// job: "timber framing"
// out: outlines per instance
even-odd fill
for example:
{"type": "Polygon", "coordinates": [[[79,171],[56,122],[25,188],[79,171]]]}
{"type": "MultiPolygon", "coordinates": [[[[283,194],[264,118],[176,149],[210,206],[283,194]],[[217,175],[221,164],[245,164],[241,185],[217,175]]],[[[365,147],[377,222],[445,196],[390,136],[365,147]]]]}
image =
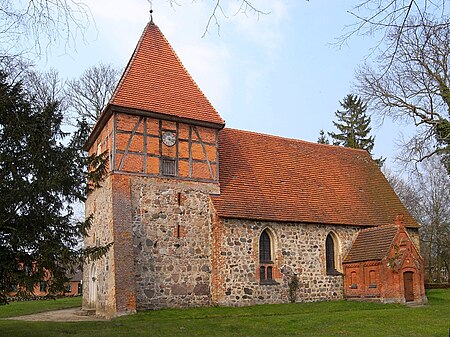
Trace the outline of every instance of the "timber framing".
{"type": "Polygon", "coordinates": [[[122,113],[137,116],[149,117],[157,119],[175,122],[179,122],[188,124],[220,130],[224,128],[225,124],[219,124],[207,122],[199,120],[190,119],[173,116],[158,112],[141,110],[123,107],[111,104],[108,104],[101,115],[94,127],[84,146],[84,151],[89,151],[89,150],[105,125],[114,113],[122,113]]]}

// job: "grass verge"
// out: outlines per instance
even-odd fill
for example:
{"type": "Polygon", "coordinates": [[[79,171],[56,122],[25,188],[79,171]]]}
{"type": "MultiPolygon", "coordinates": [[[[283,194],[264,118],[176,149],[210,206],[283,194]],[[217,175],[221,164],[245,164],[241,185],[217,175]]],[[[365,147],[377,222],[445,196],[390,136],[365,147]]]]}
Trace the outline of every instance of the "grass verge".
{"type": "Polygon", "coordinates": [[[267,335],[276,336],[422,336],[448,336],[450,313],[450,290],[435,289],[428,292],[429,304],[421,307],[407,307],[403,305],[340,301],[293,304],[269,305],[235,308],[224,307],[181,309],[171,309],[141,312],[137,314],[102,322],[82,322],[72,323],[0,321],[0,330],[3,336],[150,336],[259,336],[267,335]]]}
{"type": "Polygon", "coordinates": [[[17,302],[12,302],[8,304],[4,305],[0,305],[0,318],[19,316],[49,311],[56,310],[65,309],[75,307],[81,307],[82,298],[81,297],[71,297],[61,298],[54,300],[51,299],[47,300],[25,301],[17,302]]]}

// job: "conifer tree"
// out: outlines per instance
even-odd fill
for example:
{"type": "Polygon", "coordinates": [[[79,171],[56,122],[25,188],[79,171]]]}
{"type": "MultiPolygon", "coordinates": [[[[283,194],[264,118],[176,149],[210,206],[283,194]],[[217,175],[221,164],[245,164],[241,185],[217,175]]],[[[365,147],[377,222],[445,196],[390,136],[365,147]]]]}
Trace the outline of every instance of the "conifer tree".
{"type": "Polygon", "coordinates": [[[333,121],[334,126],[338,129],[339,133],[329,132],[329,135],[334,139],[333,144],[358,149],[363,149],[371,153],[374,146],[374,137],[369,135],[371,129],[370,125],[371,119],[366,113],[367,108],[367,104],[362,101],[358,96],[349,93],[340,104],[344,110],[336,112],[337,122],[333,121]]]}
{"type": "Polygon", "coordinates": [[[87,257],[96,258],[106,252],[108,246],[84,249],[80,248],[80,238],[87,233],[91,221],[74,221],[73,203],[84,200],[88,185],[86,181],[87,175],[94,179],[91,184],[97,185],[105,169],[105,161],[97,157],[87,157],[82,148],[89,131],[88,125],[84,122],[80,123],[78,131],[73,133],[71,137],[61,130],[64,110],[59,101],[50,99],[42,101],[25,85],[4,73],[0,72],[0,262],[0,304],[6,303],[8,294],[14,290],[18,290],[20,295],[26,296],[32,294],[34,286],[41,281],[48,281],[48,289],[50,293],[63,292],[68,272],[87,257]],[[90,161],[94,166],[88,171],[90,161]]]}
{"type": "Polygon", "coordinates": [[[319,133],[319,137],[318,138],[317,143],[322,144],[329,144],[329,140],[327,136],[326,137],[325,132],[322,128],[319,133]]]}
{"type": "MultiPolygon", "coordinates": [[[[375,136],[370,136],[371,126],[370,128],[371,117],[366,114],[367,108],[367,104],[360,98],[356,95],[348,94],[340,104],[344,110],[335,112],[338,121],[333,121],[334,126],[338,129],[339,133],[331,132],[327,133],[334,139],[333,144],[351,148],[367,150],[371,156],[374,145],[375,136]]],[[[383,165],[385,158],[374,159],[380,167],[383,165]]]]}

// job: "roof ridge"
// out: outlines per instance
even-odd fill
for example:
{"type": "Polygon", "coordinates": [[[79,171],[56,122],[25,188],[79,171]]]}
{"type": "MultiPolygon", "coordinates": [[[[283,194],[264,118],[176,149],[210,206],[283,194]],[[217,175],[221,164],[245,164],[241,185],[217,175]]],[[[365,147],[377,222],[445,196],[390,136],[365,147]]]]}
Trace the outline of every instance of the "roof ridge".
{"type": "Polygon", "coordinates": [[[395,228],[399,229],[400,227],[400,225],[392,224],[384,224],[386,225],[381,225],[373,227],[367,228],[362,229],[361,232],[362,233],[373,231],[374,231],[387,228],[395,228]]]}
{"type": "Polygon", "coordinates": [[[296,138],[288,137],[287,137],[265,133],[255,131],[238,129],[234,128],[227,127],[223,129],[225,130],[229,130],[253,134],[270,137],[275,138],[277,138],[281,140],[289,140],[301,143],[309,144],[313,145],[329,147],[329,148],[338,149],[346,151],[353,151],[365,153],[369,154],[366,150],[347,147],[337,145],[317,143],[312,141],[308,141],[296,138]]]}

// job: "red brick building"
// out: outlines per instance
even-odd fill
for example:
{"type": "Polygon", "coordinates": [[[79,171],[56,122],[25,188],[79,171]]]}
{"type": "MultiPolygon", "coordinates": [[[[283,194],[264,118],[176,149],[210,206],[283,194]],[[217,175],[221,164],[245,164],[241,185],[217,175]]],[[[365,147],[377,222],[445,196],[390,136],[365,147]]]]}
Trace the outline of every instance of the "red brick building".
{"type": "Polygon", "coordinates": [[[427,302],[424,286],[424,280],[423,259],[402,224],[397,224],[365,229],[360,231],[343,263],[344,277],[344,294],[347,299],[376,299],[386,303],[393,302],[403,303],[408,302],[423,303],[427,302]]]}
{"type": "MultiPolygon", "coordinates": [[[[78,271],[73,274],[67,275],[69,281],[65,285],[65,290],[63,294],[56,294],[63,296],[77,296],[82,294],[82,285],[83,273],[80,271],[78,271]]],[[[51,274],[47,270],[44,280],[36,284],[35,283],[31,296],[42,297],[49,295],[56,295],[54,294],[49,294],[48,289],[48,282],[51,278],[51,274]]],[[[13,292],[9,293],[10,298],[16,296],[17,292],[17,288],[16,286],[13,292]]]]}
{"type": "Polygon", "coordinates": [[[408,213],[377,166],[366,151],[326,145],[226,128],[223,120],[190,76],[157,26],[151,21],[146,27],[111,99],[93,130],[85,148],[91,153],[109,153],[109,169],[102,186],[89,194],[86,204],[86,214],[94,216],[90,236],[84,241],[87,246],[115,243],[103,258],[86,266],[83,281],[83,306],[109,317],[147,309],[215,305],[244,305],[288,302],[289,282],[294,274],[299,278],[298,301],[344,299],[343,261],[359,232],[365,228],[389,224],[400,214],[404,216],[405,228],[414,244],[418,246],[418,224],[408,213]]]}

